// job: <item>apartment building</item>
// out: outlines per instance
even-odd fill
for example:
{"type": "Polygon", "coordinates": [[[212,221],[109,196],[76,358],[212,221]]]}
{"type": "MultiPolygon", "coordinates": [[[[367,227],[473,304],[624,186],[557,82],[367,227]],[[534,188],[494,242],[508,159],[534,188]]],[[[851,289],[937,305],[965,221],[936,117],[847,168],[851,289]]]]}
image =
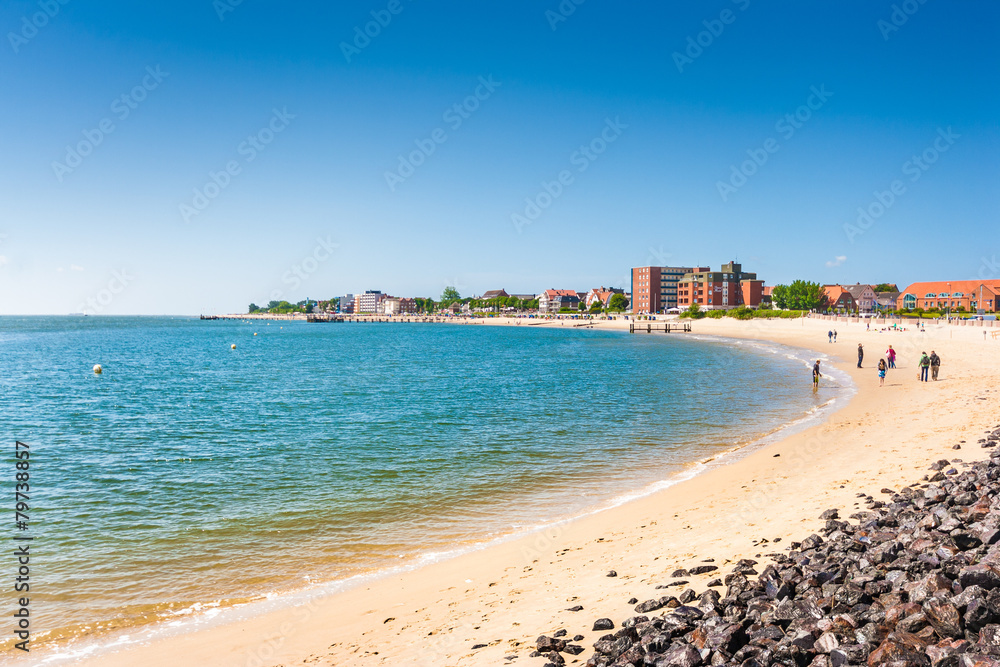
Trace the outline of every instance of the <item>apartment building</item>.
{"type": "Polygon", "coordinates": [[[756,273],[743,272],[741,264],[731,262],[721,266],[720,271],[714,272],[706,268],[696,268],[682,276],[677,285],[677,307],[683,309],[695,303],[705,309],[727,309],[743,305],[751,307],[758,307],[764,298],[764,285],[762,280],[758,280],[756,273]]]}
{"type": "Polygon", "coordinates": [[[375,314],[379,312],[379,304],[388,296],[377,290],[368,290],[363,294],[357,295],[355,299],[355,314],[375,314]]]}
{"type": "Polygon", "coordinates": [[[631,288],[633,313],[660,313],[678,306],[678,283],[686,274],[697,271],[708,271],[709,267],[668,267],[647,266],[632,268],[632,283],[631,288]]]}

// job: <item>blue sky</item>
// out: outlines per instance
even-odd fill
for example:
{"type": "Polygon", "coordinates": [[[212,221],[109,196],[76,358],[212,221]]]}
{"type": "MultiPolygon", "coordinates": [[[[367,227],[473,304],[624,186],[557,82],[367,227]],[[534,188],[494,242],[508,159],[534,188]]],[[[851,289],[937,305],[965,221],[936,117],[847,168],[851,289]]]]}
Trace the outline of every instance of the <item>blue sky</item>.
{"type": "Polygon", "coordinates": [[[318,3],[212,0],[148,3],[39,0],[0,4],[0,152],[0,313],[190,314],[239,311],[277,296],[291,301],[376,289],[403,296],[438,296],[447,284],[468,295],[502,287],[520,293],[625,283],[630,266],[665,263],[717,265],[736,258],[771,285],[803,278],[827,283],[964,279],[1000,272],[998,91],[1000,7],[963,0],[850,1],[833,4],[723,0],[673,7],[659,2],[609,3],[602,0],[483,3],[388,0],[318,3]]]}

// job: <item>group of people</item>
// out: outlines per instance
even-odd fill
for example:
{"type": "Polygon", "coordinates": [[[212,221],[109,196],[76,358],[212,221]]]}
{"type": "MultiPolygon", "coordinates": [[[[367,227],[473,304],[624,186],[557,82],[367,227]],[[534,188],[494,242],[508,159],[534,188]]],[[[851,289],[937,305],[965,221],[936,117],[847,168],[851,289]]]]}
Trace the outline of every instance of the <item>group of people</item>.
{"type": "MultiPolygon", "coordinates": [[[[937,381],[942,359],[932,350],[930,355],[922,351],[918,366],[920,370],[918,377],[919,381],[927,382],[929,374],[931,379],[937,381]]],[[[896,368],[896,361],[897,353],[890,344],[883,357],[879,359],[877,367],[880,387],[884,386],[885,378],[888,370],[896,368]]],[[[817,360],[813,367],[813,384],[814,390],[818,389],[818,383],[821,376],[820,367],[821,360],[817,360]]],[[[862,368],[864,353],[863,344],[858,343],[858,359],[857,368],[862,368]]],[[[831,343],[836,339],[836,331],[830,331],[829,336],[831,343]]]]}

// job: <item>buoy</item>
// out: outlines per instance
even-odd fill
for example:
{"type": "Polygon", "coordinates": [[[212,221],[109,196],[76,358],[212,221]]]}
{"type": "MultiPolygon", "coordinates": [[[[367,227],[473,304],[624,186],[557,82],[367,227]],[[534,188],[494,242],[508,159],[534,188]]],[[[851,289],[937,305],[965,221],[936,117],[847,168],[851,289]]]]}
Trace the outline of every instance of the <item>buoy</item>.
{"type": "Polygon", "coordinates": [[[254,335],[255,336],[259,335],[255,332],[254,335]]]}
{"type": "Polygon", "coordinates": [[[101,365],[99,364],[98,364],[93,367],[93,372],[96,374],[102,374],[103,370],[101,365]]]}
{"type": "Polygon", "coordinates": [[[231,347],[231,349],[236,349],[236,345],[234,344],[232,344],[231,347]]]}

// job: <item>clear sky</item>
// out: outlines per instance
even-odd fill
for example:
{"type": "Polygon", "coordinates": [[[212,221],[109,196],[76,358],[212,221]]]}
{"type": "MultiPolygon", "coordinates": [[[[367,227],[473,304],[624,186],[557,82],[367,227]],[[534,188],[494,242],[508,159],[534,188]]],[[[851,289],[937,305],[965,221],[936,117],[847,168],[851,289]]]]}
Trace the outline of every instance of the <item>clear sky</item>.
{"type": "Polygon", "coordinates": [[[186,0],[145,3],[80,0],[0,2],[0,313],[192,314],[243,311],[250,301],[318,299],[375,288],[399,296],[438,296],[447,284],[468,295],[502,287],[512,294],[626,284],[629,267],[647,264],[716,265],[736,258],[771,285],[800,278],[824,282],[869,282],[1000,277],[998,82],[1000,67],[1000,5],[968,0],[849,0],[833,3],[745,0],[681,3],[578,0],[491,3],[384,0],[285,3],[260,0],[186,0]]]}

